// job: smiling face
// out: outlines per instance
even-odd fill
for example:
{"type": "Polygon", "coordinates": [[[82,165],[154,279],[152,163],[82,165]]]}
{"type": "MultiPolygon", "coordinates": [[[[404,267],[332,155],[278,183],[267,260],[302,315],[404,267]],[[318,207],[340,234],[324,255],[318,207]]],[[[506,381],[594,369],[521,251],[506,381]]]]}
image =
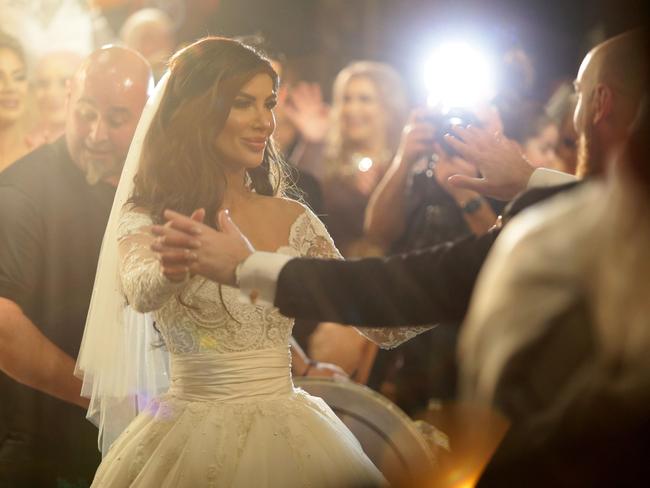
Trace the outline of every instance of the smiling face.
{"type": "Polygon", "coordinates": [[[65,106],[68,83],[81,61],[80,57],[73,53],[61,52],[56,52],[45,56],[36,67],[34,83],[34,94],[39,111],[44,124],[55,129],[64,127],[66,116],[65,106]]]}
{"type": "Polygon", "coordinates": [[[341,131],[343,139],[354,144],[363,144],[375,137],[384,137],[386,132],[386,111],[380,100],[379,94],[376,86],[369,78],[357,76],[350,79],[345,86],[341,102],[341,131]]]}
{"type": "Polygon", "coordinates": [[[28,84],[25,65],[21,58],[11,49],[4,48],[0,48],[0,126],[13,124],[21,119],[25,111],[27,92],[28,94],[28,84]]]}
{"type": "Polygon", "coordinates": [[[242,168],[251,169],[259,166],[262,162],[269,139],[275,128],[275,117],[273,112],[277,98],[273,81],[267,73],[261,73],[256,75],[243,85],[235,97],[227,119],[223,128],[219,133],[215,142],[215,148],[220,160],[225,167],[235,171],[242,168]]]}
{"type": "Polygon", "coordinates": [[[94,184],[101,180],[113,184],[117,182],[141,113],[147,98],[150,81],[150,71],[146,61],[134,52],[123,48],[111,47],[94,52],[72,80],[68,104],[65,132],[68,149],[73,160],[84,173],[88,184],[94,184]]]}

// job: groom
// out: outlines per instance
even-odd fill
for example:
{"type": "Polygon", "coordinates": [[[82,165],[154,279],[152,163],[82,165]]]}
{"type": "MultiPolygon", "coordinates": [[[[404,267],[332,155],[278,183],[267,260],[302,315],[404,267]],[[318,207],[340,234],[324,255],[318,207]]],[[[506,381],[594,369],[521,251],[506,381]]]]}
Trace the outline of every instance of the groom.
{"type": "Polygon", "coordinates": [[[133,50],[117,47],[107,47],[94,52],[85,60],[72,80],[68,93],[65,135],[54,143],[41,146],[14,164],[0,175],[0,486],[89,486],[99,461],[96,428],[84,418],[87,399],[80,397],[81,382],[73,373],[86,319],[100,247],[120,173],[138,121],[152,85],[151,71],[147,61],[133,50]]]}

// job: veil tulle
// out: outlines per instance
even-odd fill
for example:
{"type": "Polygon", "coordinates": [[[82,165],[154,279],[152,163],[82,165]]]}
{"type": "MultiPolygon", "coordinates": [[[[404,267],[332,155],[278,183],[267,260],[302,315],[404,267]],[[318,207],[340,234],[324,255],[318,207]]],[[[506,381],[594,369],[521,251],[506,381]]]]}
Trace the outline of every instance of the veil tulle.
{"type": "Polygon", "coordinates": [[[122,290],[118,267],[119,263],[117,234],[121,211],[132,193],[145,137],[162,100],[169,77],[168,71],[159,82],[145,106],[135,132],[123,169],[102,243],[92,296],[80,350],[74,374],[83,379],[82,396],[91,398],[86,417],[99,428],[98,445],[104,456],[113,442],[151,398],[167,390],[169,385],[169,360],[167,350],[154,346],[158,340],[151,315],[136,312],[126,303],[122,290]]]}

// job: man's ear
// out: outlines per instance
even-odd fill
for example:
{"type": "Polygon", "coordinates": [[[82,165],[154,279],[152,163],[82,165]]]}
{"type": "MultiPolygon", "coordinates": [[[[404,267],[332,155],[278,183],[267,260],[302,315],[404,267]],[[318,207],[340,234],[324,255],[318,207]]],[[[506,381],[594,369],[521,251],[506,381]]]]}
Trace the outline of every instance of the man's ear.
{"type": "Polygon", "coordinates": [[[599,82],[594,89],[592,101],[593,105],[592,115],[593,113],[592,121],[595,126],[612,115],[613,108],[613,93],[610,87],[599,82]]]}

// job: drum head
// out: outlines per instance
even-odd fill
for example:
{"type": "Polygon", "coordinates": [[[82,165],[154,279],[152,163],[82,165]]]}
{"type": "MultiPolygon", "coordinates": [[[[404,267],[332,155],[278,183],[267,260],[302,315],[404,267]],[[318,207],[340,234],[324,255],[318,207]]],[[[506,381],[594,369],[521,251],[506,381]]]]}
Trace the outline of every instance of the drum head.
{"type": "Polygon", "coordinates": [[[359,441],[364,451],[391,484],[396,485],[408,484],[409,480],[419,479],[433,469],[434,461],[431,449],[410,418],[398,407],[382,395],[365,386],[352,382],[321,378],[300,377],[294,379],[295,386],[301,388],[310,394],[322,398],[352,432],[359,441]]]}

